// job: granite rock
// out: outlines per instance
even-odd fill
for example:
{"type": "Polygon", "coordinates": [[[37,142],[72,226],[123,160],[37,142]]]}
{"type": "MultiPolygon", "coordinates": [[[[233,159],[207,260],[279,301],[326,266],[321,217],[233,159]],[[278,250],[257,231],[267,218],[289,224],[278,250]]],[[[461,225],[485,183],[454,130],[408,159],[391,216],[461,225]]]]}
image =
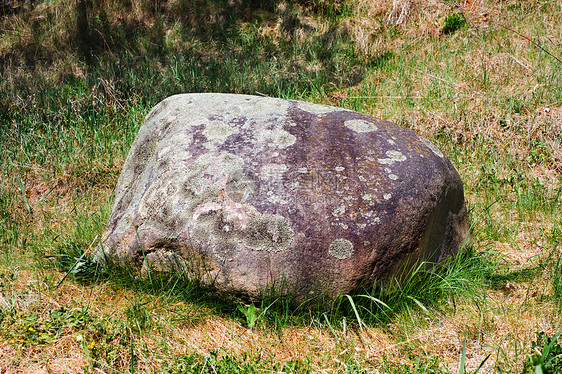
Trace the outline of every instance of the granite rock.
{"type": "Polygon", "coordinates": [[[428,140],[408,129],[361,113],[305,102],[231,94],[184,94],[170,97],[160,103],[150,112],[138,133],[118,181],[112,214],[94,258],[100,262],[112,261],[135,269],[141,273],[182,271],[213,285],[220,291],[253,299],[266,290],[291,293],[301,298],[321,293],[332,296],[354,292],[359,286],[388,280],[406,273],[421,261],[438,262],[455,253],[468,235],[468,220],[461,179],[451,162],[428,140]]]}

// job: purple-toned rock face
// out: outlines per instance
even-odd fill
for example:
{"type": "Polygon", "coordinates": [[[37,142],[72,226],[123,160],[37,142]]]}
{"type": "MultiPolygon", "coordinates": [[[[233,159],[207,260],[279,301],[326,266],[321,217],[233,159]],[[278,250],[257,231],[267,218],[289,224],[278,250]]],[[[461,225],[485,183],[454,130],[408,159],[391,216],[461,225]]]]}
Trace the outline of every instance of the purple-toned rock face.
{"type": "Polygon", "coordinates": [[[284,284],[284,290],[303,297],[310,293],[345,294],[377,280],[387,280],[423,261],[437,262],[456,252],[468,233],[468,220],[460,177],[451,162],[428,140],[396,124],[351,111],[309,103],[243,95],[217,94],[185,94],[170,97],[156,106],[147,117],[136,138],[117,184],[113,211],[95,258],[103,263],[106,258],[137,269],[143,274],[154,272],[184,271],[214,285],[222,291],[254,298],[262,291],[284,284]]]}

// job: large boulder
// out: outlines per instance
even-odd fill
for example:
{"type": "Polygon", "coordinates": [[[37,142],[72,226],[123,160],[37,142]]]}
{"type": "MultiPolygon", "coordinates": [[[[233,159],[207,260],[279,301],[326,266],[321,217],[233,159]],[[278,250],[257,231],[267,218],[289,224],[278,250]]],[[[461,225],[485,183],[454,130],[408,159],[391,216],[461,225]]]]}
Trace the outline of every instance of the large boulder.
{"type": "Polygon", "coordinates": [[[467,235],[468,221],[461,180],[452,163],[429,141],[409,129],[356,112],[304,102],[231,94],[184,94],[170,97],[160,103],[149,113],[135,140],[117,184],[113,210],[95,258],[104,264],[107,259],[135,268],[142,274],[180,271],[214,285],[221,291],[253,298],[265,290],[291,293],[301,298],[311,294],[325,293],[330,296],[352,292],[362,285],[366,286],[404,274],[422,261],[437,262],[455,253],[467,235]]]}

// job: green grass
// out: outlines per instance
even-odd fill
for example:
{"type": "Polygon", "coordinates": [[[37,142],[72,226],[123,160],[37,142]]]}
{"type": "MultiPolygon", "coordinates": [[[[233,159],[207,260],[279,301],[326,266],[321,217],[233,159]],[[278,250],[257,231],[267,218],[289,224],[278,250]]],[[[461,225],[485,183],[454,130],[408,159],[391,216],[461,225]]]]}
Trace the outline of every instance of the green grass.
{"type": "Polygon", "coordinates": [[[557,299],[562,303],[562,254],[559,253],[557,257],[555,257],[554,261],[552,281],[553,283],[553,296],[557,299]]]}
{"type": "Polygon", "coordinates": [[[120,2],[100,0],[82,3],[60,0],[21,6],[21,12],[0,18],[0,239],[0,368],[32,370],[34,364],[55,371],[154,372],[318,372],[326,368],[338,372],[440,373],[477,371],[518,373],[548,367],[558,355],[557,325],[562,303],[561,227],[562,223],[561,170],[562,71],[559,22],[562,5],[546,0],[475,2],[472,11],[446,2],[437,4],[415,3],[402,25],[393,24],[392,1],[233,2],[219,1],[120,2]],[[140,279],[119,266],[99,270],[86,256],[98,243],[111,210],[112,192],[133,139],[145,115],[159,100],[178,92],[225,92],[259,94],[336,105],[395,121],[431,139],[449,156],[464,180],[474,242],[448,263],[422,267],[398,284],[367,286],[353,295],[343,295],[333,303],[294,304],[292,299],[266,295],[254,305],[222,298],[194,280],[182,277],[140,279]],[[85,10],[88,23],[80,30],[75,21],[85,10]]]}
{"type": "Polygon", "coordinates": [[[451,13],[445,17],[441,30],[445,34],[451,34],[455,32],[465,26],[466,26],[467,22],[464,13],[451,13]]]}
{"type": "Polygon", "coordinates": [[[562,331],[561,329],[551,337],[543,332],[537,333],[537,340],[532,342],[533,353],[528,356],[529,360],[525,365],[526,368],[537,373],[554,373],[562,371],[562,346],[559,341],[559,337],[562,331]]]}
{"type": "MultiPolygon", "coordinates": [[[[348,301],[359,326],[366,325],[389,320],[401,311],[410,316],[421,313],[430,318],[434,319],[447,312],[439,308],[440,304],[446,308],[455,305],[455,299],[464,298],[476,303],[481,303],[485,301],[482,291],[487,282],[487,278],[494,276],[497,271],[482,254],[473,253],[465,248],[466,252],[461,251],[456,257],[440,264],[434,264],[430,267],[424,263],[420,264],[406,280],[389,285],[387,289],[374,285],[372,290],[357,295],[353,297],[342,298],[340,305],[348,301]]],[[[347,317],[351,317],[351,311],[347,310],[347,317]]]]}
{"type": "Polygon", "coordinates": [[[298,362],[289,362],[282,364],[270,362],[260,354],[249,356],[244,355],[242,358],[233,357],[225,353],[214,351],[207,356],[193,355],[175,357],[167,362],[165,366],[164,372],[171,374],[179,374],[196,372],[201,373],[262,373],[265,371],[272,371],[281,373],[302,372],[311,372],[307,367],[306,363],[298,362]]]}

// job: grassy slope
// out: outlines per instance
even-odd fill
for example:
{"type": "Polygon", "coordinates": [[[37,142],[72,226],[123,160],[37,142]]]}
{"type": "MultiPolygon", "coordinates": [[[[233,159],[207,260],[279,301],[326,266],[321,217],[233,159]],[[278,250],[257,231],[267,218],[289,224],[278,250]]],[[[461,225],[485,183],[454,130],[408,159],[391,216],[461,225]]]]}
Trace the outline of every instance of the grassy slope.
{"type": "Polygon", "coordinates": [[[321,369],[394,372],[458,372],[465,338],[467,367],[473,370],[490,354],[481,372],[521,372],[539,331],[553,335],[558,328],[562,288],[558,244],[561,240],[562,96],[562,32],[558,24],[562,11],[558,2],[534,0],[516,1],[369,1],[280,3],[170,0],[166,3],[99,0],[84,3],[62,0],[40,4],[0,19],[0,150],[0,297],[0,368],[23,372],[41,368],[53,372],[101,369],[105,372],[150,371],[190,372],[317,371],[321,369]],[[84,283],[69,279],[56,288],[63,275],[44,254],[79,253],[95,246],[109,213],[112,189],[137,129],[151,106],[172,93],[203,91],[257,93],[338,105],[395,121],[433,139],[455,163],[465,183],[478,256],[433,289],[415,282],[402,294],[385,299],[396,310],[381,324],[366,309],[359,310],[362,326],[347,298],[335,309],[293,314],[278,303],[261,316],[253,330],[245,329],[250,319],[233,305],[220,303],[186,283],[145,285],[126,278],[84,283]],[[463,13],[469,25],[447,35],[440,30],[449,15],[463,13]],[[407,295],[423,301],[429,309],[419,308],[407,295]],[[86,16],[88,28],[76,26],[86,16]]]}

